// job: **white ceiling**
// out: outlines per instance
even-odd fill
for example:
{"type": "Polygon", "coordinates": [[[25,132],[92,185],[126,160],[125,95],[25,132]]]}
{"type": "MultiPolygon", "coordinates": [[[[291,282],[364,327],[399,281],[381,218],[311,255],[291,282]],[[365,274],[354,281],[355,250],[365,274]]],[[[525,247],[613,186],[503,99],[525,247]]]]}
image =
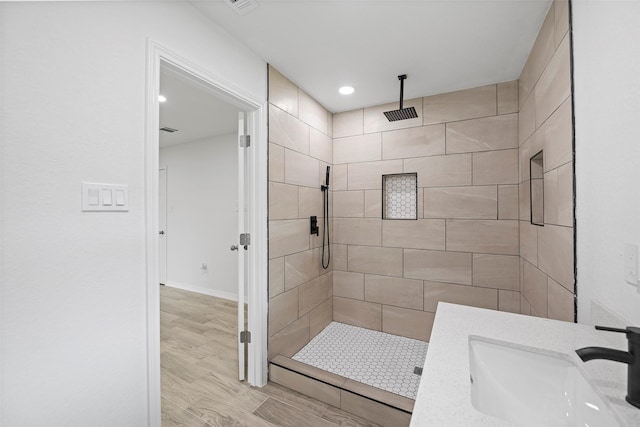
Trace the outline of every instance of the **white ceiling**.
{"type": "Polygon", "coordinates": [[[399,96],[398,74],[406,74],[405,99],[517,79],[552,0],[258,0],[259,7],[243,15],[237,13],[222,0],[193,1],[194,6],[272,65],[333,113],[396,101],[399,96]],[[342,84],[356,87],[355,94],[348,96],[339,95],[337,91],[342,84]]]}
{"type": "Polygon", "coordinates": [[[167,101],[160,104],[160,127],[170,127],[178,130],[178,132],[170,133],[160,131],[160,147],[164,147],[216,136],[229,134],[237,131],[238,125],[238,115],[239,109],[217,97],[203,86],[164,67],[161,71],[160,84],[160,93],[166,97],[167,101]]]}

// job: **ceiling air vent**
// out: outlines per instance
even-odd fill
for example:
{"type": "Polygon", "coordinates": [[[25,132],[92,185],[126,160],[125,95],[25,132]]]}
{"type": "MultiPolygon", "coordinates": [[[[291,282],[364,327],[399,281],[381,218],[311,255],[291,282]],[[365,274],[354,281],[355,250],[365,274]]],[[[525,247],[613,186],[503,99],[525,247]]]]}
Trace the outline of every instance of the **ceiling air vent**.
{"type": "Polygon", "coordinates": [[[227,4],[240,15],[243,15],[259,7],[259,3],[255,0],[225,0],[226,5],[227,4]]]}
{"type": "Polygon", "coordinates": [[[173,133],[178,131],[178,130],[173,128],[167,127],[164,127],[160,128],[160,131],[168,132],[169,133],[173,133]]]}

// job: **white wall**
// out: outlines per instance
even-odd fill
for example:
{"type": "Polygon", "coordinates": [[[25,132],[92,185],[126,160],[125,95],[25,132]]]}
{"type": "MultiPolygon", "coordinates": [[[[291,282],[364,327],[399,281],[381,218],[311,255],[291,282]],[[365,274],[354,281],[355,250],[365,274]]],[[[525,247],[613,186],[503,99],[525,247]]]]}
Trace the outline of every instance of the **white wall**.
{"type": "Polygon", "coordinates": [[[266,64],[187,4],[180,2],[42,2],[2,2],[0,29],[2,62],[0,67],[2,102],[1,142],[2,204],[1,298],[2,348],[2,427],[57,426],[99,426],[140,427],[148,424],[145,263],[144,159],[146,40],[147,36],[260,99],[266,100],[266,64]],[[81,181],[129,184],[130,210],[126,213],[81,213],[80,188],[81,181]]]}
{"type": "Polygon", "coordinates": [[[596,322],[591,313],[592,300],[598,302],[633,324],[640,325],[640,294],[636,288],[626,283],[623,274],[624,243],[640,244],[640,58],[640,1],[583,1],[573,1],[575,107],[576,141],[577,219],[578,321],[586,323],[596,322]]]}
{"type": "Polygon", "coordinates": [[[230,245],[238,243],[237,198],[237,134],[232,134],[168,147],[160,149],[160,165],[167,165],[167,285],[229,299],[237,299],[237,253],[230,251],[230,245]],[[207,264],[207,270],[200,269],[203,262],[207,264]]]}

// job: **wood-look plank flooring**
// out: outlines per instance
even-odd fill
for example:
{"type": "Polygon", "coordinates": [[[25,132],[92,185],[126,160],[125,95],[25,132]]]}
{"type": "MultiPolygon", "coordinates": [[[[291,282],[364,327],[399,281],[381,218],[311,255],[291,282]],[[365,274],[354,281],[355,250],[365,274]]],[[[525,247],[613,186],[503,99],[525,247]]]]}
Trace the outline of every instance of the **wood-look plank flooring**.
{"type": "Polygon", "coordinates": [[[237,310],[235,302],[172,288],[161,285],[161,370],[162,392],[162,426],[205,427],[219,426],[242,427],[378,427],[368,421],[273,383],[269,383],[263,388],[251,387],[237,380],[236,314],[237,310]]]}

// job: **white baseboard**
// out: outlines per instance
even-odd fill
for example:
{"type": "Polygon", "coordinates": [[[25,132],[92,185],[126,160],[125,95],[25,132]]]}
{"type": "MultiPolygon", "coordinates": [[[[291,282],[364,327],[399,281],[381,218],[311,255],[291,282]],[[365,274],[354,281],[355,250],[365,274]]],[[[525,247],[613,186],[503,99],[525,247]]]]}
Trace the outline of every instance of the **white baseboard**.
{"type": "Polygon", "coordinates": [[[166,286],[179,289],[198,293],[215,297],[233,301],[238,301],[238,295],[231,293],[198,286],[185,283],[178,282],[172,281],[167,281],[166,286]]]}

